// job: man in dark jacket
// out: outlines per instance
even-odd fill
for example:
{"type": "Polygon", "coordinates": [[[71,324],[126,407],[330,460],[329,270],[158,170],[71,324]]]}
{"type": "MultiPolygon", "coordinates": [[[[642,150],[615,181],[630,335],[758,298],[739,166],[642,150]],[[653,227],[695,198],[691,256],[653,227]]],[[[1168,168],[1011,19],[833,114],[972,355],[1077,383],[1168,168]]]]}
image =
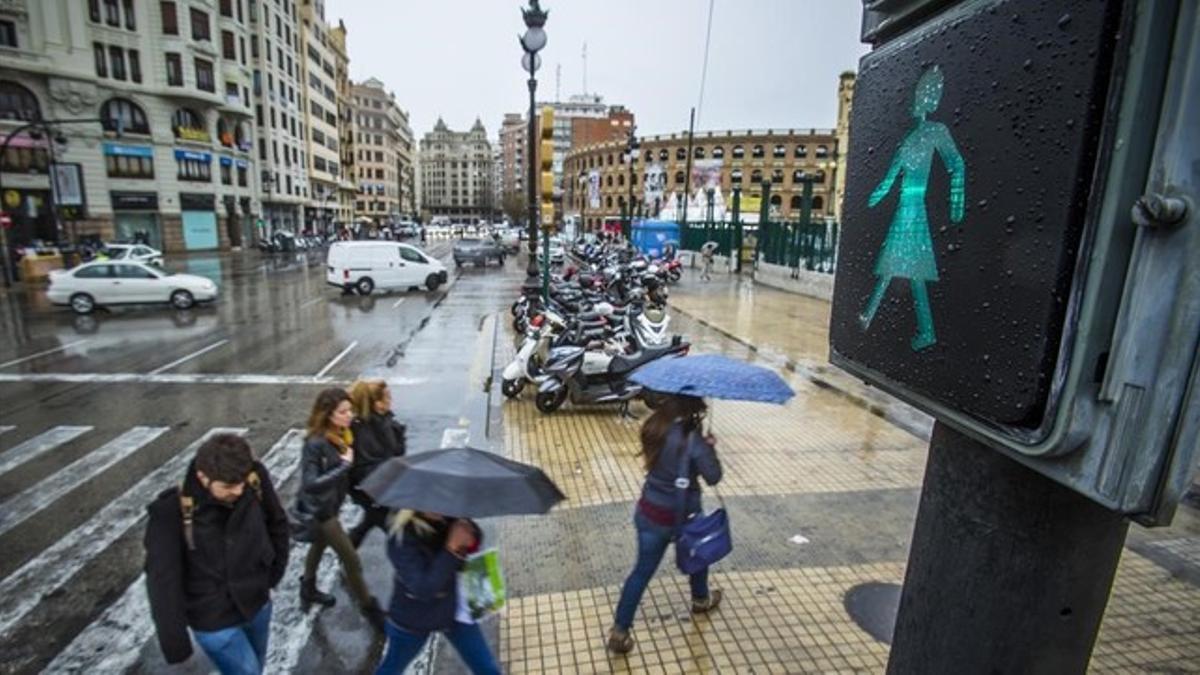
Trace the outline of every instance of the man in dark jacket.
{"type": "Polygon", "coordinates": [[[200,447],[180,486],[166,490],[148,507],[149,519],[145,536],[147,589],[160,645],[167,663],[180,663],[190,658],[192,650],[187,628],[223,675],[261,673],[265,661],[272,605],[270,592],[284,576],[289,552],[289,529],[287,517],[265,467],[254,459],[248,443],[236,434],[218,434],[200,447]]]}

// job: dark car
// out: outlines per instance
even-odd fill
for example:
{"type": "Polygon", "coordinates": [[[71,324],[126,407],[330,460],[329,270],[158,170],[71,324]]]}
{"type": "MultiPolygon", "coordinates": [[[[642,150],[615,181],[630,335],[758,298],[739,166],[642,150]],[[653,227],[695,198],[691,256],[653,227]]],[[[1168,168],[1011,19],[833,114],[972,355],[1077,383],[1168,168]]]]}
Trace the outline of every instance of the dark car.
{"type": "Polygon", "coordinates": [[[485,265],[490,260],[496,260],[500,265],[504,264],[505,252],[502,246],[492,238],[482,239],[470,239],[462,239],[456,242],[453,251],[453,256],[456,266],[461,266],[468,261],[478,265],[485,265]]]}

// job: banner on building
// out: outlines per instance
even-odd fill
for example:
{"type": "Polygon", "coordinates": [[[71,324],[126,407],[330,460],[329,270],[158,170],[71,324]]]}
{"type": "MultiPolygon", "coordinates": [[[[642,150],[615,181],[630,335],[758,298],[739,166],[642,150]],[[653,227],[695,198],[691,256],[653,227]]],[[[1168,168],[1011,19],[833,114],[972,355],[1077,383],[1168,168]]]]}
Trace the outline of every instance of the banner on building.
{"type": "Polygon", "coordinates": [[[601,207],[601,179],[600,172],[596,170],[592,170],[588,175],[588,196],[589,208],[598,209],[601,207]]]}
{"type": "Polygon", "coordinates": [[[644,181],[644,204],[651,205],[657,203],[662,203],[665,186],[665,170],[662,164],[658,163],[654,163],[647,166],[644,181]]]}
{"type": "Polygon", "coordinates": [[[719,190],[721,183],[721,171],[723,163],[723,159],[702,159],[693,161],[691,176],[691,187],[693,191],[700,192],[708,190],[719,190]]]}
{"type": "Polygon", "coordinates": [[[59,207],[78,207],[84,205],[84,195],[82,171],[81,165],[77,163],[55,163],[51,166],[52,184],[54,190],[55,204],[59,207]]]}

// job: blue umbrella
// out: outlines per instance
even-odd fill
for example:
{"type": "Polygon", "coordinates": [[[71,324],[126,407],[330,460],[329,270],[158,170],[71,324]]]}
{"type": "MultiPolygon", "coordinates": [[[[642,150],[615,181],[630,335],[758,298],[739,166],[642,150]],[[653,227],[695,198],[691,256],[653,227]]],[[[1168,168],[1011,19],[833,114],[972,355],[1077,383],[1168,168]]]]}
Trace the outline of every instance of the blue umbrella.
{"type": "Polygon", "coordinates": [[[771,370],[716,354],[707,354],[656,360],[640,368],[630,376],[632,380],[651,390],[662,393],[745,401],[767,402],[781,404],[793,397],[795,393],[778,374],[771,370]]]}

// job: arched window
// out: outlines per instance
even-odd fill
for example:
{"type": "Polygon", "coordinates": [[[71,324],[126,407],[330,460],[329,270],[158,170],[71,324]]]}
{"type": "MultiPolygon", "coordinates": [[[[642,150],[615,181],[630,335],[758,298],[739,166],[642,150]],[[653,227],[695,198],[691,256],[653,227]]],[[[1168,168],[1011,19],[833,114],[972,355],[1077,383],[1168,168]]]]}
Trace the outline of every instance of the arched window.
{"type": "Polygon", "coordinates": [[[824,202],[823,197],[819,196],[814,196],[812,200],[812,210],[818,212],[823,211],[824,207],[824,202]]]}
{"type": "Polygon", "coordinates": [[[805,179],[806,175],[805,171],[802,169],[796,169],[793,173],[793,178],[792,176],[793,183],[801,183],[805,179]]]}
{"type": "Polygon", "coordinates": [[[733,148],[733,159],[742,159],[744,156],[744,148],[740,145],[735,145],[733,148]]]}
{"type": "Polygon", "coordinates": [[[685,181],[685,175],[683,171],[677,171],[675,174],[675,183],[678,185],[683,185],[685,181]]]}
{"type": "Polygon", "coordinates": [[[680,161],[684,161],[687,157],[686,153],[686,149],[682,147],[676,149],[676,159],[680,161]]]}
{"type": "Polygon", "coordinates": [[[828,156],[828,147],[825,145],[820,145],[816,147],[815,156],[819,158],[823,158],[828,156]]]}
{"type": "Polygon", "coordinates": [[[28,89],[21,85],[14,82],[6,81],[0,83],[0,119],[26,121],[34,121],[41,118],[40,107],[36,96],[28,89]]]}
{"type": "Polygon", "coordinates": [[[785,145],[779,144],[774,147],[773,154],[774,158],[784,158],[786,155],[786,150],[785,145]]]}
{"type": "Polygon", "coordinates": [[[730,175],[731,183],[736,184],[741,184],[743,180],[743,173],[741,169],[733,169],[730,175]]]}
{"type": "Polygon", "coordinates": [[[780,169],[775,169],[772,171],[771,182],[775,184],[782,184],[784,177],[783,171],[780,169]]]}
{"type": "Polygon", "coordinates": [[[818,170],[813,177],[817,182],[824,182],[826,178],[826,174],[824,170],[818,170]]]}
{"type": "Polygon", "coordinates": [[[771,206],[778,207],[782,207],[782,198],[779,194],[775,194],[771,196],[770,201],[771,206]]]}
{"type": "Polygon", "coordinates": [[[797,211],[802,209],[803,205],[803,200],[801,195],[795,195],[791,197],[790,203],[790,207],[793,211],[797,211]]]}
{"type": "Polygon", "coordinates": [[[762,145],[757,145],[757,144],[753,146],[752,155],[753,158],[760,158],[764,157],[764,149],[762,145]]]}
{"type": "Polygon", "coordinates": [[[807,157],[807,151],[805,145],[796,145],[794,152],[794,156],[797,158],[803,158],[807,157]]]}
{"type": "Polygon", "coordinates": [[[644,160],[647,164],[653,160],[653,150],[646,150],[644,156],[644,160]]]}
{"type": "Polygon", "coordinates": [[[619,174],[617,178],[618,186],[622,188],[625,184],[625,179],[623,174],[619,174]]]}
{"type": "Polygon", "coordinates": [[[108,99],[101,107],[100,114],[102,127],[105,131],[138,134],[150,134],[150,129],[147,118],[141,107],[131,101],[121,98],[108,99]]]}
{"type": "Polygon", "coordinates": [[[608,195],[607,197],[606,195],[606,208],[611,209],[613,205],[612,195],[608,195]]]}
{"type": "Polygon", "coordinates": [[[694,158],[701,159],[705,158],[705,150],[703,146],[698,146],[694,148],[694,158]]]}
{"type": "Polygon", "coordinates": [[[172,124],[175,136],[179,138],[189,140],[206,141],[210,140],[209,132],[201,117],[192,110],[185,108],[180,108],[172,115],[172,124]]]}
{"type": "Polygon", "coordinates": [[[607,157],[607,163],[609,166],[613,165],[614,159],[612,154],[610,152],[607,157]]]}
{"type": "Polygon", "coordinates": [[[669,153],[667,149],[664,148],[659,151],[659,161],[667,161],[669,158],[669,153]]]}
{"type": "Polygon", "coordinates": [[[761,170],[755,168],[751,175],[751,182],[756,184],[762,182],[763,175],[761,170]]]}
{"type": "Polygon", "coordinates": [[[717,146],[713,148],[712,157],[716,159],[720,159],[724,157],[724,150],[722,146],[717,146]]]}
{"type": "Polygon", "coordinates": [[[611,174],[606,177],[606,182],[608,187],[612,187],[613,185],[613,177],[611,174]]]}

